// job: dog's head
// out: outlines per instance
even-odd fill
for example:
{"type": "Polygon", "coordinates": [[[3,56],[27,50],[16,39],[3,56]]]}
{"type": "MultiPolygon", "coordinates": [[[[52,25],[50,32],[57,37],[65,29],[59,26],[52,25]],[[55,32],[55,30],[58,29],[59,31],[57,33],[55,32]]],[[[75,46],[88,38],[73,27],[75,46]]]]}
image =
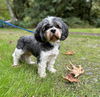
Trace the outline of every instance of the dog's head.
{"type": "Polygon", "coordinates": [[[68,26],[63,22],[61,18],[57,17],[49,16],[51,17],[48,17],[44,19],[37,25],[36,30],[35,36],[38,41],[45,42],[56,42],[58,40],[65,40],[67,38],[68,34],[68,26]]]}

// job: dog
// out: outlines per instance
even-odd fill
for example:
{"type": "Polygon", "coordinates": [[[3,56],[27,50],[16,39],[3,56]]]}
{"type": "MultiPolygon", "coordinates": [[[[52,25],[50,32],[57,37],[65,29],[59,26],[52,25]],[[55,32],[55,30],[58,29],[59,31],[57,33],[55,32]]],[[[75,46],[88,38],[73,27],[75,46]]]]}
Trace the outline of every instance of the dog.
{"type": "Polygon", "coordinates": [[[40,77],[44,78],[46,75],[46,67],[50,72],[55,73],[56,71],[55,67],[54,69],[54,64],[57,57],[59,53],[60,43],[60,41],[62,41],[66,39],[68,35],[68,27],[61,18],[52,16],[49,16],[45,18],[37,25],[36,29],[35,33],[36,32],[33,36],[24,36],[20,37],[17,43],[17,45],[13,54],[12,53],[13,59],[13,66],[15,66],[19,65],[19,61],[22,60],[26,61],[29,64],[34,64],[36,63],[31,60],[31,55],[35,56],[37,59],[38,69],[38,73],[40,77]]]}

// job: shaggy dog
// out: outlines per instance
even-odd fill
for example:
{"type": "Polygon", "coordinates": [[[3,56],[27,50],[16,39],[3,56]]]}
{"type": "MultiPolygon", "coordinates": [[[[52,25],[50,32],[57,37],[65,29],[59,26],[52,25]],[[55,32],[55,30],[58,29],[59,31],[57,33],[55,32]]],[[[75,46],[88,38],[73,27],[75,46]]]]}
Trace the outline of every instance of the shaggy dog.
{"type": "Polygon", "coordinates": [[[60,41],[62,41],[66,39],[68,35],[68,26],[63,22],[61,18],[57,17],[50,16],[44,19],[37,25],[36,30],[34,36],[23,36],[18,40],[17,45],[14,52],[12,56],[13,56],[13,66],[17,66],[18,65],[20,60],[24,60],[25,61],[29,64],[33,64],[36,62],[31,61],[31,55],[34,55],[37,59],[38,69],[38,73],[40,77],[45,77],[46,75],[46,68],[51,72],[55,73],[56,72],[56,68],[55,70],[54,67],[55,60],[57,57],[59,53],[60,41]]]}

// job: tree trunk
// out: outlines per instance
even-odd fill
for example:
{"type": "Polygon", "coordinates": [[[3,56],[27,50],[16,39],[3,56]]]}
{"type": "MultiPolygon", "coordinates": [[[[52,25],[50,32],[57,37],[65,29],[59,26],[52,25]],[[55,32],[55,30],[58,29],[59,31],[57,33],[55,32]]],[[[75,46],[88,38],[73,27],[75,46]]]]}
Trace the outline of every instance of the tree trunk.
{"type": "Polygon", "coordinates": [[[89,12],[88,16],[89,14],[89,23],[91,20],[91,15],[92,3],[94,1],[90,0],[90,5],[89,12]]]}
{"type": "Polygon", "coordinates": [[[11,21],[16,21],[17,20],[14,14],[9,0],[6,0],[6,4],[9,11],[11,17],[11,21]]]}

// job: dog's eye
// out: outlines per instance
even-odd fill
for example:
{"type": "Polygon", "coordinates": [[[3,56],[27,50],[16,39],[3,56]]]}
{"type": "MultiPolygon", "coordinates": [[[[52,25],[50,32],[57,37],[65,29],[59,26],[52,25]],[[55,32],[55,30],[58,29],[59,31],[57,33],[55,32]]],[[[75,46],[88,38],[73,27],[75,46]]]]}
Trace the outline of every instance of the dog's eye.
{"type": "Polygon", "coordinates": [[[44,29],[45,31],[52,27],[53,26],[47,25],[45,25],[44,29]]]}
{"type": "Polygon", "coordinates": [[[45,28],[49,28],[49,25],[45,25],[45,28]]]}
{"type": "Polygon", "coordinates": [[[49,25],[45,25],[43,28],[43,31],[47,31],[45,30],[49,29],[49,25]]]}
{"type": "Polygon", "coordinates": [[[60,25],[56,24],[55,27],[61,29],[60,25]]]}

